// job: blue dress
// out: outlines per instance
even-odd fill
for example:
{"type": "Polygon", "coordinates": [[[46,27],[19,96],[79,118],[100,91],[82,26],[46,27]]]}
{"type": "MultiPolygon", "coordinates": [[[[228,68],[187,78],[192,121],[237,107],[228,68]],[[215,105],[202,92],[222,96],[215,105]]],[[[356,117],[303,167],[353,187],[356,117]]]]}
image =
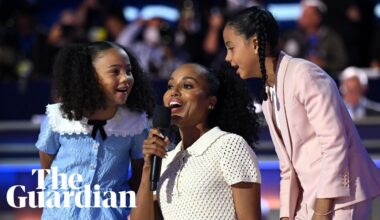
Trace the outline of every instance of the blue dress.
{"type": "Polygon", "coordinates": [[[130,211],[129,194],[127,197],[127,208],[120,207],[120,202],[121,196],[116,196],[117,207],[108,207],[96,202],[95,193],[90,196],[85,197],[85,188],[91,189],[91,192],[97,192],[96,195],[100,195],[100,201],[105,200],[110,204],[111,191],[118,195],[119,192],[132,190],[127,183],[129,177],[128,172],[131,159],[139,159],[143,158],[142,151],[143,140],[147,137],[149,127],[147,118],[145,113],[141,113],[132,112],[125,108],[120,107],[114,117],[108,121],[104,128],[108,138],[103,141],[99,132],[94,140],[91,136],[92,125],[87,125],[87,119],[84,118],[80,121],[71,121],[63,117],[60,108],[60,104],[47,105],[47,116],[41,125],[41,129],[36,146],[39,150],[49,154],[56,155],[52,163],[51,168],[56,167],[58,174],[64,174],[68,177],[77,174],[81,175],[83,180],[75,182],[75,186],[80,189],[64,188],[66,182],[62,182],[63,178],[54,178],[58,180],[54,182],[51,174],[47,175],[45,179],[45,203],[49,202],[56,207],[48,208],[46,203],[42,215],[42,219],[90,219],[126,219],[130,211]],[[69,197],[69,207],[63,207],[65,196],[63,196],[64,192],[73,194],[69,197]],[[57,207],[53,202],[57,193],[59,193],[60,207],[57,207]],[[80,190],[78,201],[75,201],[75,196],[80,190]],[[53,186],[53,182],[58,184],[53,186]]]}

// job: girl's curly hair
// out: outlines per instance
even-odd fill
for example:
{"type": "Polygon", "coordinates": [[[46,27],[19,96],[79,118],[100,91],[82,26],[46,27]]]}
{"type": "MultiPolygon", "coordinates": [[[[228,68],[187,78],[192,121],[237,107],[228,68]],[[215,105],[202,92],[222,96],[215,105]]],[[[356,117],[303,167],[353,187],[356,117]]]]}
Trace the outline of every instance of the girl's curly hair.
{"type": "Polygon", "coordinates": [[[68,119],[81,120],[85,113],[92,114],[97,110],[106,108],[106,104],[105,95],[101,88],[95,69],[92,63],[98,56],[102,52],[111,48],[122,48],[128,55],[132,69],[132,74],[134,78],[134,85],[125,105],[132,111],[141,112],[146,112],[149,118],[151,117],[155,103],[150,82],[144,73],[135,56],[127,49],[117,44],[106,41],[100,41],[87,44],[70,45],[60,50],[55,60],[53,72],[54,77],[53,84],[55,94],[62,104],[61,108],[64,114],[68,119]]]}
{"type": "Polygon", "coordinates": [[[244,81],[234,74],[227,72],[227,70],[220,70],[216,71],[212,70],[205,74],[208,83],[210,95],[215,95],[217,98],[217,102],[214,108],[210,113],[208,117],[208,123],[209,127],[219,126],[222,130],[240,135],[252,146],[258,141],[259,125],[259,117],[255,112],[254,99],[247,85],[244,81]]]}

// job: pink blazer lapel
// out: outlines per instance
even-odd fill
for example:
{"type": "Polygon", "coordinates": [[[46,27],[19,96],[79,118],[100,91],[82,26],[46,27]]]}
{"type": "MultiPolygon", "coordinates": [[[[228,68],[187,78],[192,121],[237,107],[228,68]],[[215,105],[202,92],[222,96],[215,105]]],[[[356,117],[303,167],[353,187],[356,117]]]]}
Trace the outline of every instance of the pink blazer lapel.
{"type": "Polygon", "coordinates": [[[286,116],[284,96],[284,78],[286,74],[286,71],[290,57],[281,52],[279,57],[278,64],[278,69],[277,73],[283,73],[279,75],[278,74],[276,83],[278,99],[280,103],[280,108],[281,138],[278,133],[273,122],[274,118],[273,113],[273,105],[269,99],[263,102],[263,112],[267,122],[273,141],[275,141],[281,150],[285,150],[287,152],[277,152],[278,154],[281,153],[281,155],[287,155],[286,161],[290,162],[292,158],[292,148],[290,139],[290,135],[286,116]]]}
{"type": "Polygon", "coordinates": [[[285,148],[288,154],[290,160],[292,160],[292,147],[291,143],[289,130],[287,118],[285,105],[284,90],[285,77],[287,72],[288,63],[291,57],[288,56],[281,52],[277,64],[278,62],[277,80],[276,84],[277,90],[278,100],[280,104],[280,116],[281,130],[282,140],[283,138],[285,148]]]}
{"type": "Polygon", "coordinates": [[[289,208],[290,220],[293,220],[295,215],[297,200],[299,193],[297,186],[298,186],[296,174],[294,170],[289,156],[287,152],[287,148],[284,145],[284,143],[277,131],[274,124],[272,114],[272,108],[273,108],[272,104],[270,100],[268,100],[263,102],[263,112],[267,122],[273,142],[275,142],[276,147],[275,148],[276,153],[279,158],[281,162],[287,164],[288,167],[292,167],[290,169],[294,171],[291,172],[290,181],[288,187],[290,187],[289,192],[291,192],[289,196],[289,201],[286,202],[289,204],[289,208]]]}
{"type": "MultiPolygon", "coordinates": [[[[285,102],[285,83],[289,81],[285,81],[285,77],[287,73],[288,64],[291,57],[281,52],[278,61],[277,81],[276,83],[278,99],[280,108],[280,114],[281,132],[282,138],[284,145],[284,147],[287,153],[287,158],[290,164],[292,164],[292,153],[293,147],[291,143],[291,139],[288,125],[286,108],[286,104],[290,104],[285,102]]],[[[291,193],[289,197],[289,207],[290,219],[293,219],[295,215],[297,203],[299,192],[298,186],[299,184],[297,178],[296,173],[293,169],[293,166],[291,165],[293,171],[291,176],[290,185],[290,191],[291,193]]]]}
{"type": "MultiPolygon", "coordinates": [[[[272,139],[272,141],[276,143],[276,146],[280,146],[275,148],[277,155],[280,157],[287,155],[286,151],[285,153],[285,148],[284,143],[277,131],[274,124],[272,111],[273,107],[272,103],[271,102],[268,97],[268,100],[263,102],[263,113],[266,119],[268,127],[269,128],[272,139]]],[[[290,161],[288,157],[284,160],[287,161],[290,163],[290,161]]]]}
{"type": "Polygon", "coordinates": [[[285,107],[284,92],[284,88],[285,78],[287,71],[288,63],[291,57],[281,52],[278,61],[277,81],[276,84],[277,92],[280,109],[281,138],[276,130],[273,120],[273,116],[272,111],[273,107],[270,100],[263,102],[263,112],[267,122],[272,138],[273,142],[276,142],[276,152],[278,156],[281,161],[289,166],[292,171],[291,173],[290,180],[288,187],[290,187],[289,192],[291,192],[289,196],[289,209],[290,219],[294,219],[297,203],[297,199],[299,195],[298,182],[297,178],[296,173],[293,168],[291,160],[292,158],[292,147],[285,107]]]}

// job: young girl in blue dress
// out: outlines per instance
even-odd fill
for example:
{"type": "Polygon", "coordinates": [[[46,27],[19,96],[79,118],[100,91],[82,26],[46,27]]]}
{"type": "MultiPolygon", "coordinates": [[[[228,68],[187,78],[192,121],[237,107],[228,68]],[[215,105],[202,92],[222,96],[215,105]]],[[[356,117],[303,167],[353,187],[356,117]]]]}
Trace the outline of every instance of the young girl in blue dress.
{"type": "MultiPolygon", "coordinates": [[[[59,174],[64,174],[68,177],[77,174],[82,176],[82,181],[76,181],[76,188],[62,189],[65,184],[63,178],[58,178],[58,187],[54,187],[52,175],[48,174],[45,179],[45,202],[54,201],[56,194],[48,192],[54,191],[59,193],[60,197],[61,207],[44,208],[41,219],[126,219],[131,209],[118,206],[109,208],[101,203],[97,206],[94,195],[89,199],[82,194],[79,200],[82,205],[89,201],[90,207],[81,207],[73,196],[88,187],[94,192],[98,192],[102,200],[107,200],[111,205],[110,193],[104,193],[111,191],[116,193],[138,189],[143,162],[142,147],[143,140],[147,137],[148,127],[148,119],[151,115],[154,103],[149,83],[135,57],[124,48],[111,42],[102,41],[83,45],[73,45],[62,49],[57,56],[54,68],[54,92],[59,102],[47,106],[47,116],[42,123],[38,140],[36,146],[39,151],[42,168],[47,169],[54,167],[59,174]],[[65,191],[74,192],[70,198],[69,207],[62,207],[65,191]],[[128,173],[131,164],[131,175],[128,173]]],[[[122,197],[115,199],[120,206],[122,197]]],[[[125,201],[127,205],[131,201],[125,201]]]]}

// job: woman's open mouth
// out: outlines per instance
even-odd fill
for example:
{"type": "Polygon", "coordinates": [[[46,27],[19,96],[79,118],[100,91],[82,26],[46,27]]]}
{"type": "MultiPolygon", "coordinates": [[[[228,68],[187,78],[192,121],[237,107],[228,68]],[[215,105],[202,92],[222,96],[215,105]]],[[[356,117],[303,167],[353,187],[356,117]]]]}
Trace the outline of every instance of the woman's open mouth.
{"type": "Polygon", "coordinates": [[[178,100],[170,100],[169,103],[169,108],[171,108],[171,112],[174,113],[178,112],[182,106],[182,103],[178,100]]]}

